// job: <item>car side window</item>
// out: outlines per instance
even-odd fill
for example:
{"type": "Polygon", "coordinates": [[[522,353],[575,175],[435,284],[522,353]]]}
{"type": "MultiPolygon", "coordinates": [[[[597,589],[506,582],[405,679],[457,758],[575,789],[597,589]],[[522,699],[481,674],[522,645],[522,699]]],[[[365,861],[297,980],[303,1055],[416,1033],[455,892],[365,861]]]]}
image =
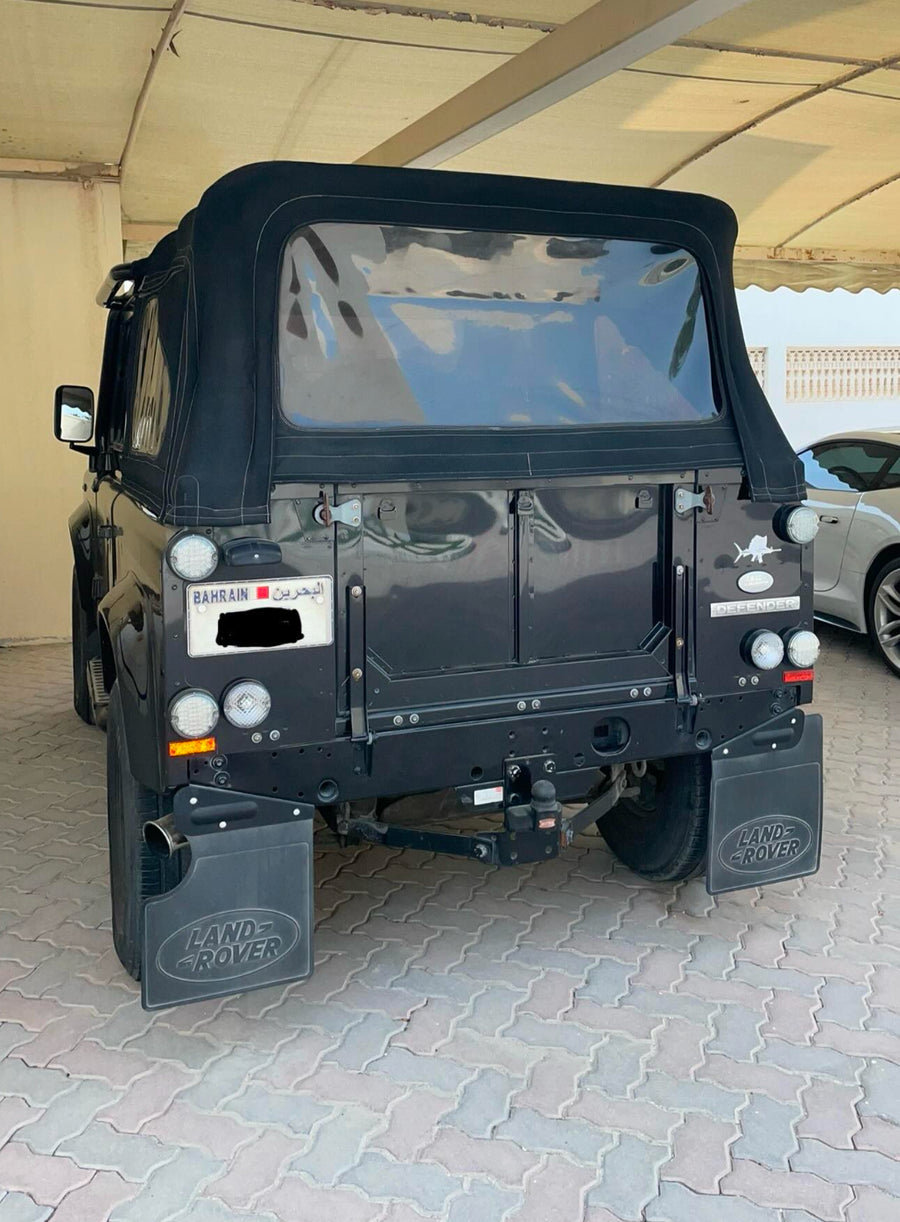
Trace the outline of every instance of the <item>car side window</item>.
{"type": "Polygon", "coordinates": [[[159,452],[167,419],[171,395],[170,377],[159,335],[158,314],[158,302],[156,297],[149,299],[144,306],[137,357],[137,368],[134,399],[131,415],[130,448],[133,453],[155,457],[159,452]]]}
{"type": "Polygon", "coordinates": [[[900,450],[896,450],[894,459],[884,471],[878,481],[878,487],[882,489],[893,489],[900,488],[900,450]]]}
{"type": "Polygon", "coordinates": [[[815,446],[800,454],[808,486],[815,489],[848,491],[860,493],[872,490],[890,452],[890,448],[878,442],[833,442],[815,446]]]}

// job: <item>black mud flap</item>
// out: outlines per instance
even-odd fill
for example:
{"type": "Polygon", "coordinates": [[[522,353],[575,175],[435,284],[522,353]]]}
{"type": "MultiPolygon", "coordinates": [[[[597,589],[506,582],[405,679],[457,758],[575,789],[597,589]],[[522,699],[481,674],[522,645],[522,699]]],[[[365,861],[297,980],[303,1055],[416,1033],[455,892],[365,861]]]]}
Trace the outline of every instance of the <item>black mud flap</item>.
{"type": "Polygon", "coordinates": [[[189,785],[175,794],[174,817],[177,829],[188,838],[192,860],[184,879],[174,890],[146,902],[144,913],[144,947],[141,1002],[148,1011],[306,978],[312,972],[313,876],[312,842],[314,806],[189,785]]]}
{"type": "Polygon", "coordinates": [[[814,873],[819,867],[822,824],[822,718],[795,709],[713,750],[707,879],[707,890],[713,894],[787,880],[814,873]]]}

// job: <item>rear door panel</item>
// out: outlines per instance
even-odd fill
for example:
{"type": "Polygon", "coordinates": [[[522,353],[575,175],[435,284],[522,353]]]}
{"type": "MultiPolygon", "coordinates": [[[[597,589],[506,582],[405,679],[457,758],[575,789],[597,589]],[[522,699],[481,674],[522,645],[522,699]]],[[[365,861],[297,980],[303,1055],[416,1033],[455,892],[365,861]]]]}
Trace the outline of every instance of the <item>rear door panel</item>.
{"type": "MultiPolygon", "coordinates": [[[[365,589],[366,706],[374,728],[380,724],[379,714],[438,705],[441,717],[484,715],[471,706],[511,696],[579,690],[575,703],[600,702],[598,690],[671,680],[669,626],[663,607],[662,576],[670,550],[667,510],[672,485],[599,482],[564,487],[395,490],[352,491],[364,503],[360,544],[337,533],[338,571],[359,567],[365,589]],[[348,553],[361,544],[352,564],[348,553]]],[[[342,489],[337,499],[346,499],[352,490],[342,489]]]]}
{"type": "Polygon", "coordinates": [[[525,577],[519,609],[522,645],[519,658],[523,662],[637,652],[653,630],[658,614],[656,579],[660,541],[658,492],[626,486],[550,488],[533,496],[533,526],[520,531],[520,567],[525,577]]]}
{"type": "Polygon", "coordinates": [[[366,592],[367,648],[370,656],[387,675],[403,676],[507,665],[514,659],[513,606],[509,496],[506,490],[402,493],[364,496],[364,569],[366,592]]]}

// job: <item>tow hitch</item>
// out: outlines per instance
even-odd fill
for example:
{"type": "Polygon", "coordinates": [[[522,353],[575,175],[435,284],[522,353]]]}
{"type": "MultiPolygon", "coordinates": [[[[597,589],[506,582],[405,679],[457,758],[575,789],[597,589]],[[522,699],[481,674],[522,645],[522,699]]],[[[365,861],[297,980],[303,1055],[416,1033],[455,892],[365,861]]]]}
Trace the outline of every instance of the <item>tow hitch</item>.
{"type": "Polygon", "coordinates": [[[149,1010],[251,990],[307,977],[312,971],[313,806],[192,785],[176,792],[173,814],[145,829],[148,846],[159,852],[177,852],[190,847],[192,861],[184,878],[175,889],[145,902],[142,1005],[149,1010]]]}

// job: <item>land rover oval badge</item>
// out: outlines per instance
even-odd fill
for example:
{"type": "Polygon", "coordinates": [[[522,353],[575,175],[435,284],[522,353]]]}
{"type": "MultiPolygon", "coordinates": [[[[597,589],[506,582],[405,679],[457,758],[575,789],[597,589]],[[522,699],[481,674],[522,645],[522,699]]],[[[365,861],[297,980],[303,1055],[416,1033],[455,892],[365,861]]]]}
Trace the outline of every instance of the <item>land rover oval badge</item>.
{"type": "Polygon", "coordinates": [[[801,856],[811,844],[812,834],[810,827],[804,820],[791,817],[763,816],[747,821],[735,828],[723,838],[719,845],[718,856],[721,864],[731,871],[761,875],[777,870],[789,862],[801,856]]]}
{"type": "Polygon", "coordinates": [[[747,593],[761,593],[771,588],[774,580],[772,574],[759,570],[752,570],[742,574],[737,580],[738,588],[747,593]]]}
{"type": "Polygon", "coordinates": [[[160,971],[173,978],[191,982],[201,979],[226,980],[248,975],[271,965],[289,953],[298,942],[300,935],[299,925],[290,915],[273,910],[247,909],[216,913],[185,925],[165,939],[157,952],[157,965],[160,971]]]}

